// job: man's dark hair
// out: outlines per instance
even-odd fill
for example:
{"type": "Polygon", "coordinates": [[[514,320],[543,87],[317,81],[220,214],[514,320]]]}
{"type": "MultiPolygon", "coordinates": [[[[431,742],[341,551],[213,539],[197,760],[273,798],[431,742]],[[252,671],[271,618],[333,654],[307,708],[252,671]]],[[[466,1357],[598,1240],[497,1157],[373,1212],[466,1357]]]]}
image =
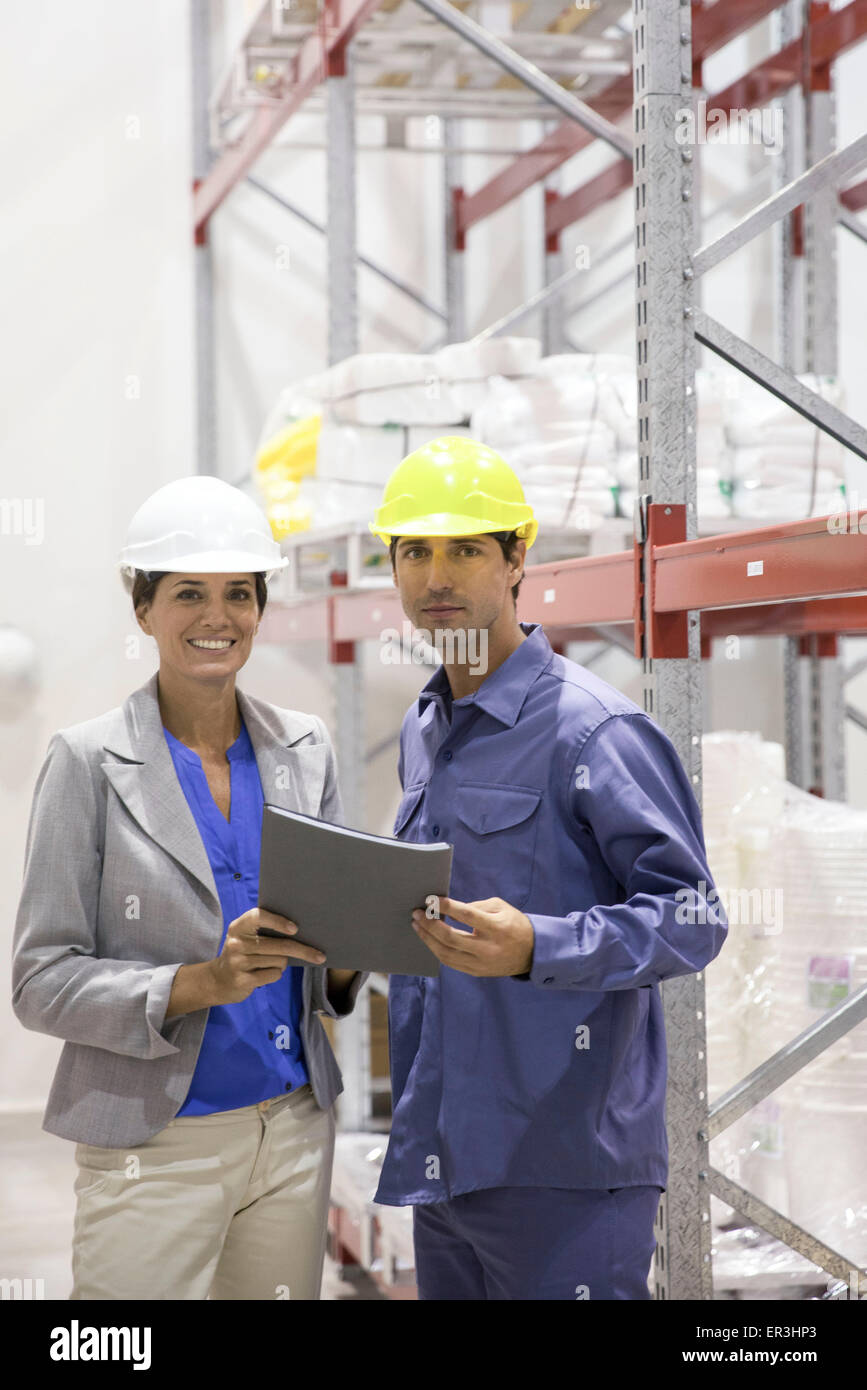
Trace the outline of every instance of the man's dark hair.
{"type": "MultiPolygon", "coordinates": [[[[133,608],[137,611],[140,605],[145,604],[149,605],[153,600],[158,583],[169,572],[136,570],[133,581],[132,590],[132,600],[133,608]]],[[[254,575],[257,602],[260,618],[266,604],[267,598],[267,586],[264,574],[257,571],[254,575]]]]}
{"type": "MultiPolygon", "coordinates": [[[[487,533],[497,540],[500,545],[507,563],[516,558],[516,543],[518,539],[517,532],[513,530],[487,533]]],[[[389,550],[393,571],[395,568],[396,547],[401,536],[391,536],[389,546],[389,550]]],[[[516,602],[523,577],[513,586],[511,592],[516,602]]]]}

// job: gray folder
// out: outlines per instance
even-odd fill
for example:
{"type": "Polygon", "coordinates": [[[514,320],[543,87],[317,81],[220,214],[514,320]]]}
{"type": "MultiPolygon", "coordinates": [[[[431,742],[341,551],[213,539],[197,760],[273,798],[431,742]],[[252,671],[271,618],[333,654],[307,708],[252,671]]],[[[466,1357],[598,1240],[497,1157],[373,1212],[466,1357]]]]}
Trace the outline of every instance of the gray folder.
{"type": "Polygon", "coordinates": [[[451,844],[412,844],[343,827],[266,803],[263,816],[258,905],[298,923],[297,939],[323,950],[330,968],[437,977],[440,962],[411,928],[412,909],[425,909],[427,895],[448,895],[452,857],[451,844]]]}

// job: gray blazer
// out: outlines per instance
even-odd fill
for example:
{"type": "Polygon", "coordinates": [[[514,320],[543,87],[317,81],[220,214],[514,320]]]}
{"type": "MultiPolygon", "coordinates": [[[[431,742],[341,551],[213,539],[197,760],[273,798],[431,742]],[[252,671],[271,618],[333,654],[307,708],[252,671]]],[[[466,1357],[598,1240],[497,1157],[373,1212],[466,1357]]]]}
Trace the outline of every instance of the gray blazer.
{"type": "MultiPolygon", "coordinates": [[[[116,709],[53,734],[35,789],[27,837],[23,889],[15,926],[12,1007],[24,1027],[65,1039],[43,1120],[43,1129],[76,1142],[111,1147],[135,1146],[164,1128],[186,1099],[209,1012],[208,1008],[164,1020],[177,967],[213,958],[219,953],[223,922],[215,881],[199,831],[177,776],[163,732],[155,674],[116,709]]],[[[342,819],[332,746],[321,718],[272,705],[237,689],[238,703],[254,748],[266,802],[332,821],[342,819]]],[[[302,1038],[312,1088],[320,1108],[328,1108],[342,1089],[340,1072],[318,1013],[338,1016],[326,996],[326,966],[304,966],[302,1038]]],[[[349,1012],[364,976],[356,975],[346,999],[349,1012]]]]}

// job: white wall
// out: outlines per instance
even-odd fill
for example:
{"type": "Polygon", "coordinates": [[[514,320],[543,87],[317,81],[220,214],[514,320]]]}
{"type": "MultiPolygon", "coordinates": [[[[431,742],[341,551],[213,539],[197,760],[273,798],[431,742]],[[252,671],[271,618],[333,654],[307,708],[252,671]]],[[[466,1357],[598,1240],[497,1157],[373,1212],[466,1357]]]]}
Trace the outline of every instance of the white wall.
{"type": "Polygon", "coordinates": [[[38,6],[4,5],[0,25],[4,189],[2,322],[4,419],[0,495],[44,505],[44,540],[33,545],[21,534],[0,535],[0,623],[12,623],[36,641],[41,667],[39,694],[26,719],[0,726],[0,833],[5,871],[0,878],[0,919],[4,944],[0,967],[0,1098],[20,1100],[44,1094],[59,1043],[20,1029],[9,1008],[9,952],[32,788],[52,732],[114,706],[153,669],[149,653],[130,659],[126,640],[137,629],[113,563],[131,512],[154,487],[193,468],[187,7],[176,0],[151,0],[145,17],[135,0],[89,0],[81,6],[46,0],[38,6]]]}

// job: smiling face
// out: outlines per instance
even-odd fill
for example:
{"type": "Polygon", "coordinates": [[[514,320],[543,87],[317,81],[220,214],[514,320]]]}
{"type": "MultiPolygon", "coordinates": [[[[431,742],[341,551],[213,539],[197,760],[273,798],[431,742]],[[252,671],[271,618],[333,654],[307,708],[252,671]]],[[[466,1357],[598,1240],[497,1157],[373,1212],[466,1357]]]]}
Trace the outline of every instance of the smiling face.
{"type": "Polygon", "coordinates": [[[395,553],[394,582],[399,589],[404,612],[416,628],[433,631],[440,629],[490,630],[497,625],[515,625],[515,611],[510,589],[521,577],[526,546],[522,540],[516,543],[516,560],[507,562],[499,541],[489,533],[463,537],[399,537],[395,553]]]}
{"type": "Polygon", "coordinates": [[[169,573],[158,581],[152,602],[138,609],[136,616],[142,630],[155,638],[159,651],[161,668],[170,668],[180,676],[202,680],[224,680],[239,670],[248,659],[260,619],[254,574],[185,574],[169,573]]]}

